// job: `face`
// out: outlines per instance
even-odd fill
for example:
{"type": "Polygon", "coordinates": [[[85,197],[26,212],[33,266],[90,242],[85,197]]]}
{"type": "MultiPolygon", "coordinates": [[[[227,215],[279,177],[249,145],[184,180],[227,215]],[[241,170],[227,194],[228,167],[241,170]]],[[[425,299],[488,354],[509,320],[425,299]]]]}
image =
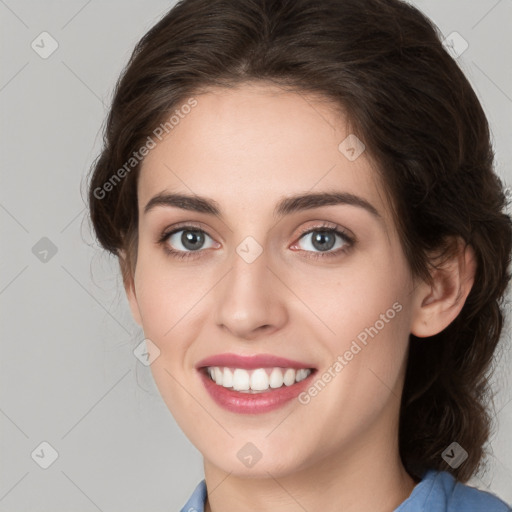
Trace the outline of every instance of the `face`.
{"type": "MultiPolygon", "coordinates": [[[[351,139],[340,145],[350,134],[346,120],[330,103],[302,94],[287,92],[270,85],[245,84],[233,90],[215,89],[194,97],[197,103],[144,159],[138,183],[139,230],[138,257],[132,286],[127,288],[132,313],[159,354],[150,367],[162,397],[180,427],[205,458],[205,464],[235,474],[250,476],[287,475],[326,459],[347,460],[363,450],[384,454],[396,440],[398,411],[412,315],[411,297],[415,287],[377,173],[365,151],[354,159],[361,148],[351,139]],[[220,354],[277,356],[293,362],[263,359],[252,366],[263,369],[275,386],[264,392],[250,393],[213,383],[199,367],[206,358],[220,354]],[[172,200],[172,193],[203,199],[212,205],[172,200]],[[295,365],[311,369],[311,373],[290,371],[295,365]],[[293,201],[292,197],[313,194],[318,197],[293,201]],[[280,373],[286,381],[278,388],[280,373]]],[[[260,371],[255,379],[245,359],[211,362],[229,385],[228,367],[239,388],[249,385],[269,386],[260,371]]]]}

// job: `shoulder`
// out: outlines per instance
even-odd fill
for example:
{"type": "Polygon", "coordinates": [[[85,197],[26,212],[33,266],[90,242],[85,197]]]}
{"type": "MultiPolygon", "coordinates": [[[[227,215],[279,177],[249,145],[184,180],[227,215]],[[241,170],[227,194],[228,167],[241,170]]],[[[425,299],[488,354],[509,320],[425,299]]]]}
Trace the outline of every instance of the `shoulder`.
{"type": "Polygon", "coordinates": [[[492,494],[458,482],[449,472],[429,470],[425,474],[423,478],[416,486],[408,499],[395,511],[398,512],[503,512],[512,512],[510,506],[496,496],[492,494]]]}
{"type": "Polygon", "coordinates": [[[204,506],[206,499],[207,493],[207,489],[205,479],[202,479],[197,485],[185,505],[181,508],[180,512],[204,512],[204,506]]]}
{"type": "Polygon", "coordinates": [[[512,510],[506,503],[493,494],[475,488],[456,481],[450,473],[446,472],[441,472],[443,480],[447,481],[447,487],[451,488],[451,494],[449,495],[447,511],[473,511],[478,512],[482,511],[489,512],[508,512],[512,510]]]}

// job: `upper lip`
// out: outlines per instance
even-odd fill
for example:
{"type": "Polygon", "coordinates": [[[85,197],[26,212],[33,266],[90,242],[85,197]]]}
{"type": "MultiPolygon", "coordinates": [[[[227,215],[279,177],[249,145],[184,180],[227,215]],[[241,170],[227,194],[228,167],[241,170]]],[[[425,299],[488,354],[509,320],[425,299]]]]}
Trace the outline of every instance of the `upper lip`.
{"type": "Polygon", "coordinates": [[[313,368],[312,364],[302,363],[302,362],[269,354],[260,354],[249,356],[243,356],[231,353],[224,353],[208,357],[200,361],[196,366],[197,369],[204,367],[231,367],[247,369],[251,369],[275,367],[284,367],[298,369],[304,368],[305,369],[313,368]]]}

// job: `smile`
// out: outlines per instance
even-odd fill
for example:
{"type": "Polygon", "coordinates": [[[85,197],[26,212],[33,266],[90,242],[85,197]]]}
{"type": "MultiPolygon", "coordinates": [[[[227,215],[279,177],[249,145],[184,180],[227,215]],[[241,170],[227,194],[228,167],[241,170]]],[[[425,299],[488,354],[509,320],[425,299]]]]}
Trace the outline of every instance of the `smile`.
{"type": "Polygon", "coordinates": [[[312,369],[299,368],[301,369],[275,367],[271,368],[260,368],[249,370],[241,368],[210,366],[204,369],[209,376],[211,380],[220,386],[244,393],[259,393],[267,391],[270,389],[278,389],[284,386],[291,386],[307,378],[311,374],[312,369]]]}

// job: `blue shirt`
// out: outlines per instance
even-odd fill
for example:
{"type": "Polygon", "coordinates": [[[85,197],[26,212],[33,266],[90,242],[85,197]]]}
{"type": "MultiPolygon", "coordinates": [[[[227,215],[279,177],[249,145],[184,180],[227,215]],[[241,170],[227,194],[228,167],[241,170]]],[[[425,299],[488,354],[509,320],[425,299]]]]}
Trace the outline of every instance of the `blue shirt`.
{"type": "MultiPolygon", "coordinates": [[[[394,512],[512,512],[512,508],[492,494],[466,485],[456,481],[450,472],[430,470],[425,473],[423,478],[414,488],[411,494],[394,512]]],[[[203,512],[207,494],[206,484],[204,478],[196,487],[189,499],[180,512],[203,512]]]]}

